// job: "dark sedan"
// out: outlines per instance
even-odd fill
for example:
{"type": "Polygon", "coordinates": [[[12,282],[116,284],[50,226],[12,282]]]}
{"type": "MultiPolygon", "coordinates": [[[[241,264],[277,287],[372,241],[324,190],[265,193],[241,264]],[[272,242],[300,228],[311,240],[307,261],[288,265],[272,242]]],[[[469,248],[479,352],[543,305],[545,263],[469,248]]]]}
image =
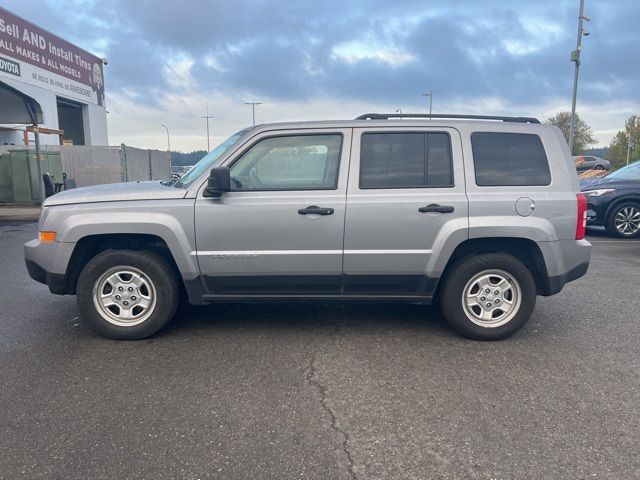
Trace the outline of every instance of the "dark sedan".
{"type": "Polygon", "coordinates": [[[604,226],[608,233],[624,238],[634,238],[640,236],[640,161],[624,167],[602,178],[581,181],[581,190],[587,198],[587,225],[593,225],[604,226]]]}

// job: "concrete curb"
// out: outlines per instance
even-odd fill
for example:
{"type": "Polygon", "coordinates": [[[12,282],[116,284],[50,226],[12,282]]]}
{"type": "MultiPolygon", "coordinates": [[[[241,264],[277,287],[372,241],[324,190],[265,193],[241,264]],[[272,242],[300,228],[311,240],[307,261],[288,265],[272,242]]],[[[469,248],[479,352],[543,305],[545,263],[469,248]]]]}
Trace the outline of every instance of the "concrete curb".
{"type": "Polygon", "coordinates": [[[37,222],[40,215],[40,208],[36,208],[32,207],[30,208],[0,205],[0,222],[37,222]]]}

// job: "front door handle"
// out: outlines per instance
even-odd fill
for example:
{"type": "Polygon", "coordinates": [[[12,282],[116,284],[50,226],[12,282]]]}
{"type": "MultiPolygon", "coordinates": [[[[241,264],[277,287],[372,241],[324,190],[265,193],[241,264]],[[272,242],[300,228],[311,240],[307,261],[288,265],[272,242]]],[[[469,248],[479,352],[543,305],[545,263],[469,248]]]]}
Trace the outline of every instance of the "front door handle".
{"type": "Polygon", "coordinates": [[[305,215],[331,215],[335,212],[333,208],[322,208],[314,205],[298,210],[298,214],[305,215]]]}
{"type": "Polygon", "coordinates": [[[454,206],[443,206],[436,204],[431,204],[424,207],[421,207],[417,210],[421,213],[454,213],[454,206]]]}

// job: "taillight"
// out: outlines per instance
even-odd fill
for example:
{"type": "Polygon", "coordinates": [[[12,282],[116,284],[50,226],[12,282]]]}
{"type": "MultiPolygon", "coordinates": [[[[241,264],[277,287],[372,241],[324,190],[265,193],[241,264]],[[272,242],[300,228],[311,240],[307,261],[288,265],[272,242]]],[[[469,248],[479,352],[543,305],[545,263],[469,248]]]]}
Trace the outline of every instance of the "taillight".
{"type": "Polygon", "coordinates": [[[577,215],[576,234],[575,239],[580,240],[584,239],[585,235],[587,218],[587,200],[584,194],[577,194],[577,215]]]}

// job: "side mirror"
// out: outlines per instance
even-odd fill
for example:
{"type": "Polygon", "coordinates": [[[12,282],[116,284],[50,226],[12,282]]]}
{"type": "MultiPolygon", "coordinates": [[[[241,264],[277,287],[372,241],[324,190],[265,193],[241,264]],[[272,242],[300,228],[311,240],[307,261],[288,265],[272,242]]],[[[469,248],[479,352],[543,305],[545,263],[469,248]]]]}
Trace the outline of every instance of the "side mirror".
{"type": "Polygon", "coordinates": [[[228,167],[216,167],[211,169],[209,178],[203,194],[206,197],[220,197],[223,193],[231,190],[230,183],[230,171],[228,167]]]}

